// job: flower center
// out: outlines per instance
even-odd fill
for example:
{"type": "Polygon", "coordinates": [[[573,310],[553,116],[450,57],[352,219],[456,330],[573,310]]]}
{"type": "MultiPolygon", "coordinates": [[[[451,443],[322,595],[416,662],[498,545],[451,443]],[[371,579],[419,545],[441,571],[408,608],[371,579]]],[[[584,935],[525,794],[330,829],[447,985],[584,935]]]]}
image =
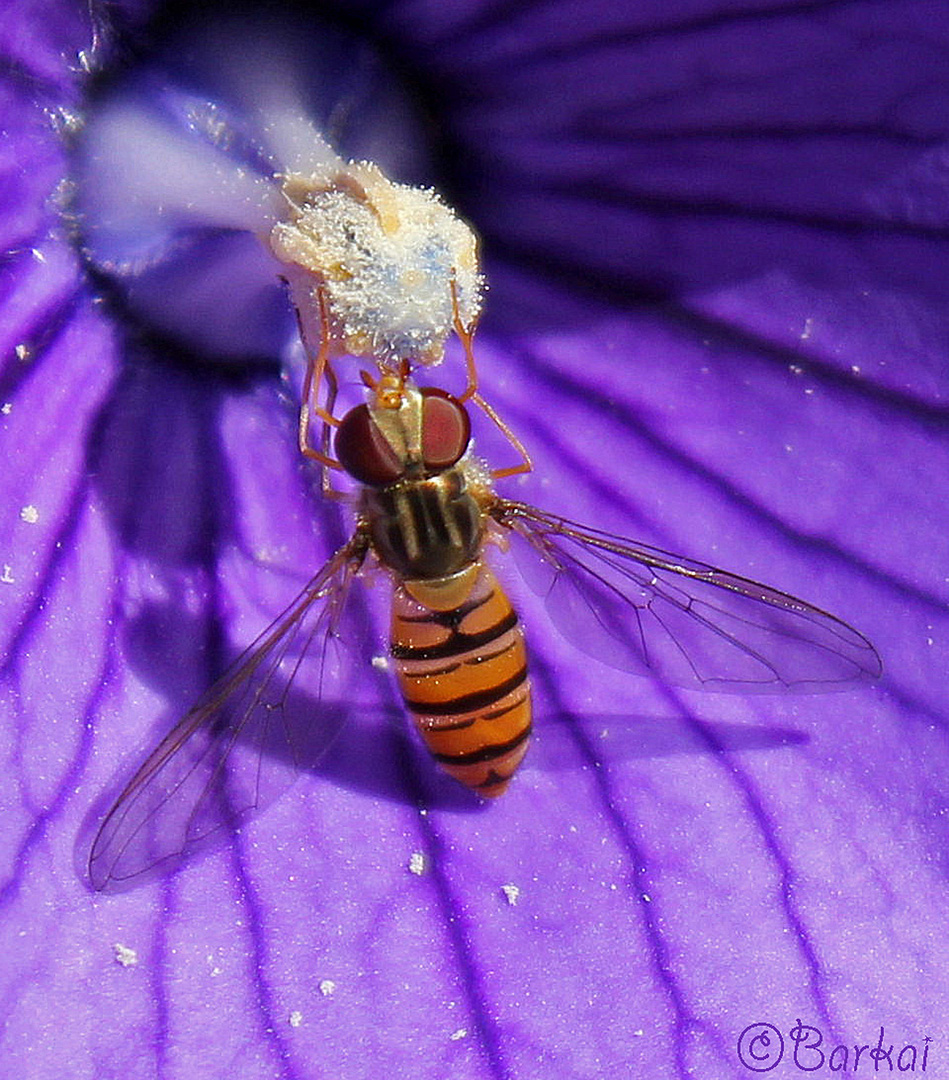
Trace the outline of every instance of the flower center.
{"type": "Polygon", "coordinates": [[[416,183],[430,177],[430,158],[421,122],[407,93],[370,44],[335,26],[274,10],[246,16],[211,14],[180,28],[159,45],[147,61],[113,79],[90,103],[75,154],[75,203],[83,248],[92,265],[117,283],[134,318],[201,355],[232,360],[271,358],[286,352],[297,339],[296,321],[282,281],[285,269],[268,242],[273,229],[285,212],[285,177],[315,174],[336,156],[375,161],[392,179],[416,183]]]}

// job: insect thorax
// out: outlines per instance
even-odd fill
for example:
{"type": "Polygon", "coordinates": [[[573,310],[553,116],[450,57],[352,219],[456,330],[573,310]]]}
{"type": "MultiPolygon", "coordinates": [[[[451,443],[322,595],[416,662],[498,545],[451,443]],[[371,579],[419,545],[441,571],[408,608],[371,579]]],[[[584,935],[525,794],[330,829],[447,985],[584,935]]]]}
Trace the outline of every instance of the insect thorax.
{"type": "Polygon", "coordinates": [[[475,560],[480,550],[484,529],[484,516],[478,503],[469,491],[464,474],[460,469],[452,468],[432,477],[421,479],[408,479],[381,489],[363,488],[361,507],[377,557],[401,577],[409,579],[431,579],[444,577],[455,573],[475,560]]]}

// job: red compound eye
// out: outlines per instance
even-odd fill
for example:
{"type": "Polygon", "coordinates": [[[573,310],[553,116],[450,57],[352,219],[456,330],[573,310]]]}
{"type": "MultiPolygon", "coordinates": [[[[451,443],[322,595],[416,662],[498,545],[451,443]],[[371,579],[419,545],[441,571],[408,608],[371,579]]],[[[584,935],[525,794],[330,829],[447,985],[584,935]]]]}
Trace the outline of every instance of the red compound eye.
{"type": "Polygon", "coordinates": [[[423,399],[422,428],[422,457],[427,470],[434,472],[440,472],[453,466],[465,452],[470,438],[470,420],[464,407],[456,398],[439,388],[429,387],[420,389],[423,399]]]}
{"type": "Polygon", "coordinates": [[[404,466],[373,420],[367,405],[361,404],[351,409],[343,418],[336,432],[334,444],[337,458],[347,472],[355,479],[364,485],[378,487],[390,484],[398,480],[404,471],[404,466]]]}

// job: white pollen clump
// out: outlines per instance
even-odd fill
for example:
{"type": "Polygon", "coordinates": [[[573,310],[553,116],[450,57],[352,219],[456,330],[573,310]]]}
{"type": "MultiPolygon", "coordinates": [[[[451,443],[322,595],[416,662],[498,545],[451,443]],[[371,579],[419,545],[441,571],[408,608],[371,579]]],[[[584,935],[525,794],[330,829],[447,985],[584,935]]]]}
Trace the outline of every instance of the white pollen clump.
{"type": "Polygon", "coordinates": [[[426,866],[425,855],[421,852],[413,852],[410,857],[408,867],[409,871],[414,874],[420,876],[425,872],[426,866]]]}
{"type": "Polygon", "coordinates": [[[126,968],[136,966],[138,962],[138,955],[136,950],[116,942],[113,946],[113,953],[115,961],[122,966],[126,968]]]}
{"type": "Polygon", "coordinates": [[[20,517],[22,521],[33,525],[39,521],[39,513],[37,508],[32,505],[28,505],[20,509],[20,517]]]}
{"type": "Polygon", "coordinates": [[[319,992],[325,997],[331,996],[335,992],[336,984],[333,980],[323,979],[319,984],[319,992]]]}
{"type": "Polygon", "coordinates": [[[516,905],[520,896],[520,891],[519,887],[513,884],[506,884],[501,886],[501,890],[510,905],[512,906],[516,905]]]}
{"type": "Polygon", "coordinates": [[[432,191],[392,182],[371,162],[343,164],[333,163],[310,175],[293,173],[282,177],[282,191],[287,203],[286,216],[273,227],[269,240],[272,252],[283,263],[310,350],[315,347],[320,327],[318,288],[323,287],[330,329],[331,353],[367,357],[388,365],[400,362],[434,364],[440,362],[454,322],[453,281],[457,300],[457,313],[463,326],[473,328],[481,309],[482,278],[478,266],[477,238],[472,230],[432,191]]]}

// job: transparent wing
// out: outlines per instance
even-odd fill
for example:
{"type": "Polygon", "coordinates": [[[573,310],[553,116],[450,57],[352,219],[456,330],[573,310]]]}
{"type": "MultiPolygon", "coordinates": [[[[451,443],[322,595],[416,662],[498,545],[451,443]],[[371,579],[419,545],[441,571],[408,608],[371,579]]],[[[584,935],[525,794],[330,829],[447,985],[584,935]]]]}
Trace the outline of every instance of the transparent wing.
{"type": "Polygon", "coordinates": [[[94,889],[119,888],[130,880],[194,852],[221,828],[233,828],[245,812],[265,805],[326,750],[340,728],[346,710],[343,685],[350,665],[342,625],[346,595],[366,549],[359,535],[338,551],[278,618],[245,651],[148,756],[107,813],[92,844],[87,870],[94,889]]]}
{"type": "Polygon", "coordinates": [[[692,560],[555,517],[521,503],[499,500],[491,515],[526,543],[513,545],[525,577],[533,589],[544,597],[552,620],[577,647],[613,667],[655,675],[675,686],[744,692],[795,689],[809,691],[833,689],[881,675],[882,666],[874,647],[863,635],[839,619],[803,601],[765,585],[692,560]]]}

